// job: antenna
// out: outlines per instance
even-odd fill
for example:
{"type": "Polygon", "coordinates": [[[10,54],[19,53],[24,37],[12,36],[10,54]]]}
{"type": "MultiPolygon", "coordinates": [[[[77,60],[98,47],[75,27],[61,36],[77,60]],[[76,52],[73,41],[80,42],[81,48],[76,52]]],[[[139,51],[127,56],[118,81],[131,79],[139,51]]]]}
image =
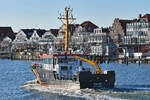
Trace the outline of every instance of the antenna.
{"type": "Polygon", "coordinates": [[[73,11],[72,7],[71,9],[70,7],[71,6],[65,8],[65,14],[60,14],[62,13],[58,12],[59,15],[58,19],[64,24],[66,24],[65,20],[66,22],[66,12],[68,12],[68,20],[69,24],[70,24],[75,20],[77,19],[75,18],[74,18],[72,13],[73,11]],[[71,22],[69,22],[69,21],[70,21],[71,22]]]}
{"type": "Polygon", "coordinates": [[[68,38],[69,28],[69,24],[70,24],[75,20],[77,19],[73,17],[72,12],[74,10],[69,7],[66,7],[65,10],[65,15],[60,13],[59,14],[59,15],[58,19],[62,21],[61,22],[65,25],[66,30],[65,35],[65,52],[67,55],[68,49],[68,38]]]}

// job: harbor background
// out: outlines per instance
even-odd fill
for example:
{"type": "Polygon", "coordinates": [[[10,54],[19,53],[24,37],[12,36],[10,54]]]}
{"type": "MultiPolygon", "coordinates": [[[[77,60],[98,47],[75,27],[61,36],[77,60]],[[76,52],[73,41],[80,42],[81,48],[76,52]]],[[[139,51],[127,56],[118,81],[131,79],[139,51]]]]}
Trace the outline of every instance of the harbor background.
{"type": "MultiPolygon", "coordinates": [[[[88,89],[82,90],[66,91],[56,90],[50,91],[46,91],[46,89],[38,87],[38,90],[33,89],[33,90],[28,87],[21,89],[23,88],[19,88],[25,84],[23,83],[36,79],[30,68],[30,61],[24,60],[16,60],[0,59],[0,81],[1,79],[0,86],[0,99],[3,100],[54,100],[71,100],[69,99],[76,100],[99,100],[97,99],[106,100],[134,100],[149,100],[150,98],[150,80],[149,76],[150,76],[149,70],[150,70],[149,64],[140,64],[142,65],[134,64],[127,64],[129,65],[124,64],[120,64],[113,62],[108,63],[110,64],[103,63],[101,66],[103,70],[115,70],[116,74],[116,80],[115,87],[114,89],[104,90],[96,90],[88,89]]],[[[83,63],[86,64],[88,63],[83,63]]]]}
{"type": "MultiPolygon", "coordinates": [[[[72,54],[85,54],[89,56],[93,60],[97,59],[100,60],[120,61],[124,63],[149,63],[150,59],[150,14],[139,14],[139,16],[134,19],[129,19],[115,18],[111,26],[106,27],[98,26],[94,23],[89,20],[79,23],[69,24],[68,27],[68,41],[69,39],[68,46],[68,52],[72,54]]],[[[65,26],[63,23],[59,28],[55,29],[51,28],[52,29],[29,28],[21,29],[17,32],[14,32],[11,27],[0,27],[0,58],[5,58],[25,60],[40,60],[39,55],[39,54],[44,53],[50,54],[49,49],[53,47],[55,52],[55,53],[62,54],[64,53],[65,41],[65,26]]]]}
{"type": "Polygon", "coordinates": [[[0,100],[44,100],[83,100],[88,99],[117,100],[123,99],[138,100],[150,100],[150,72],[149,74],[150,68],[150,13],[150,9],[146,8],[149,7],[150,1],[132,0],[121,1],[119,0],[94,0],[86,0],[86,2],[83,0],[52,0],[54,1],[46,0],[43,2],[35,0],[3,0],[0,4],[1,15],[0,34],[0,100]],[[64,15],[60,14],[61,10],[67,5],[73,6],[73,10],[74,17],[78,19],[69,25],[69,53],[76,54],[84,54],[88,55],[87,58],[93,61],[97,60],[101,64],[102,70],[114,70],[116,73],[116,81],[114,89],[104,90],[96,90],[88,89],[76,91],[64,91],[58,90],[50,91],[35,84],[33,87],[25,87],[24,89],[20,88],[26,82],[36,79],[30,68],[30,60],[40,61],[39,54],[45,53],[49,55],[49,48],[54,47],[56,53],[60,54],[64,54],[65,41],[64,40],[65,29],[65,25],[60,23],[56,18],[60,15],[61,18],[64,15]]]}

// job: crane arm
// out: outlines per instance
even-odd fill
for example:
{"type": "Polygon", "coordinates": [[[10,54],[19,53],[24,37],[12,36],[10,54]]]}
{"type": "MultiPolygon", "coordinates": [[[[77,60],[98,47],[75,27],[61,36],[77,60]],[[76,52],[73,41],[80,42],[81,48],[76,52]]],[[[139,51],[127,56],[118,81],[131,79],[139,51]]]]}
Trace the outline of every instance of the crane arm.
{"type": "Polygon", "coordinates": [[[96,66],[97,69],[95,71],[96,74],[98,74],[102,73],[101,67],[99,65],[98,67],[98,62],[96,61],[94,62],[84,58],[77,56],[72,56],[75,57],[77,59],[79,59],[85,62],[89,63],[93,66],[96,66]]]}

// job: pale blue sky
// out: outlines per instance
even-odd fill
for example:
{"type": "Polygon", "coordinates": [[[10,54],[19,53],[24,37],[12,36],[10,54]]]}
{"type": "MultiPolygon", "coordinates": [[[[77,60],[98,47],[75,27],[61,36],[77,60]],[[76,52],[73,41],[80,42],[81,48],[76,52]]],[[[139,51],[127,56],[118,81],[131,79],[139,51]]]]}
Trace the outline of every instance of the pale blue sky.
{"type": "Polygon", "coordinates": [[[64,8],[69,5],[74,9],[73,13],[76,18],[77,18],[76,23],[81,23],[84,21],[89,20],[91,21],[100,27],[106,27],[112,25],[114,18],[129,19],[137,18],[139,13],[143,14],[150,13],[150,0],[0,0],[0,26],[12,26],[12,27],[15,32],[19,31],[19,29],[24,28],[42,28],[47,29],[54,28],[58,28],[61,26],[61,22],[57,19],[58,15],[58,11],[63,12],[64,8]]]}

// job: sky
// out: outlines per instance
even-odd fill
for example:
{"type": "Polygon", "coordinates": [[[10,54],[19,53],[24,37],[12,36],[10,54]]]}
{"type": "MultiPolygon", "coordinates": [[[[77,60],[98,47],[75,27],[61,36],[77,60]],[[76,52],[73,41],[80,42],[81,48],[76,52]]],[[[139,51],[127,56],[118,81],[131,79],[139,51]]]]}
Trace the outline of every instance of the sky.
{"type": "Polygon", "coordinates": [[[20,29],[29,28],[36,28],[47,29],[58,28],[63,24],[57,18],[59,15],[58,11],[59,12],[64,13],[64,9],[67,5],[74,9],[73,10],[73,14],[76,19],[77,20],[73,23],[80,24],[84,21],[88,21],[88,20],[100,27],[108,27],[112,25],[113,21],[115,18],[126,19],[131,19],[138,18],[138,15],[141,14],[143,15],[149,13],[150,15],[150,0],[0,0],[0,27],[9,26],[11,26],[14,32],[18,32],[20,29]]]}

